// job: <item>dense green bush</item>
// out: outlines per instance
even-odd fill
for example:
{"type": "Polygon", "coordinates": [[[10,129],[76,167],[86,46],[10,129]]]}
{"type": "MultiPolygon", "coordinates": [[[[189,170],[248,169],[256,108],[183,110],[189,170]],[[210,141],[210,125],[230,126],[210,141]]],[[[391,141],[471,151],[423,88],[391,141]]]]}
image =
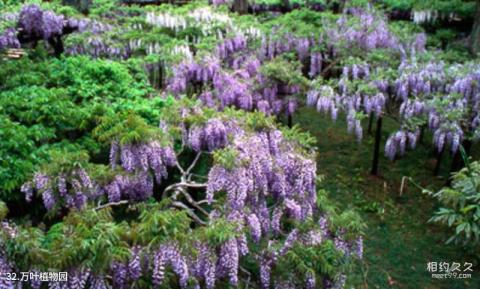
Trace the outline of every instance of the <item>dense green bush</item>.
{"type": "Polygon", "coordinates": [[[460,171],[454,174],[451,186],[443,188],[437,192],[424,191],[431,195],[441,203],[441,207],[434,214],[430,221],[431,222],[442,224],[454,229],[454,233],[447,241],[447,243],[455,242],[467,245],[477,245],[480,241],[480,162],[476,161],[468,164],[460,171]]]}
{"type": "Polygon", "coordinates": [[[99,145],[91,138],[91,131],[96,124],[98,117],[110,113],[127,109],[136,111],[151,121],[158,119],[158,108],[162,106],[162,102],[148,85],[142,69],[132,62],[124,64],[107,60],[94,60],[87,57],[67,57],[59,59],[49,59],[41,60],[25,58],[15,61],[3,61],[0,70],[0,113],[2,120],[0,147],[2,166],[0,173],[0,195],[5,199],[17,199],[18,195],[11,193],[21,185],[32,172],[35,166],[47,160],[46,151],[53,147],[60,147],[69,143],[76,144],[92,153],[99,152],[99,145]]]}

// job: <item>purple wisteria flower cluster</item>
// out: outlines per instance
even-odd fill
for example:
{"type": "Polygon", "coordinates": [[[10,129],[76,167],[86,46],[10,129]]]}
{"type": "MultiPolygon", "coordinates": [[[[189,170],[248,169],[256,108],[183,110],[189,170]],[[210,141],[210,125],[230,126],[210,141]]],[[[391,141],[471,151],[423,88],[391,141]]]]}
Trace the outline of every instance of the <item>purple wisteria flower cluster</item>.
{"type": "Polygon", "coordinates": [[[426,119],[429,129],[433,131],[435,148],[440,152],[448,145],[452,154],[456,153],[466,134],[478,135],[477,131],[480,120],[477,110],[469,109],[478,107],[478,67],[470,64],[459,66],[446,67],[443,62],[436,62],[418,63],[413,55],[411,62],[404,59],[400,66],[400,75],[392,84],[383,79],[373,79],[367,64],[355,64],[344,67],[338,85],[338,93],[331,87],[324,85],[310,90],[307,94],[307,105],[316,106],[318,111],[330,113],[335,120],[339,109],[346,113],[347,122],[349,131],[354,132],[360,141],[364,133],[357,113],[369,114],[377,117],[381,116],[388,103],[396,103],[400,107],[399,111],[402,121],[401,129],[390,136],[386,143],[385,154],[391,160],[406,153],[406,149],[415,149],[421,134],[421,129],[418,124],[422,121],[413,122],[411,121],[426,119]],[[379,91],[371,94],[355,90],[350,92],[351,82],[360,80],[379,91]]]}
{"type": "Polygon", "coordinates": [[[215,52],[218,57],[218,58],[222,59],[226,58],[230,56],[234,53],[244,50],[247,46],[247,40],[244,36],[239,35],[232,38],[227,39],[216,47],[215,52]]]}
{"type": "MultiPolygon", "coordinates": [[[[2,274],[13,272],[12,264],[10,263],[5,254],[5,252],[0,252],[0,271],[2,274]]],[[[11,289],[15,289],[16,287],[16,282],[12,280],[8,280],[7,278],[1,278],[0,281],[0,288],[11,289]]]]}
{"type": "Polygon", "coordinates": [[[24,6],[20,12],[19,17],[18,23],[19,27],[24,34],[28,37],[34,39],[44,39],[46,40],[52,37],[61,35],[63,30],[64,26],[65,19],[63,15],[58,15],[51,11],[45,11],[41,9],[38,5],[32,4],[24,6]]]}
{"type": "Polygon", "coordinates": [[[114,169],[119,163],[125,171],[130,173],[135,172],[145,172],[152,171],[156,177],[156,181],[160,183],[162,179],[168,177],[167,167],[175,166],[176,160],[176,156],[172,147],[167,145],[167,146],[162,145],[159,141],[152,141],[145,143],[125,144],[121,144],[117,141],[113,141],[110,148],[110,164],[114,169]]]}
{"type": "Polygon", "coordinates": [[[349,11],[355,16],[355,23],[350,23],[346,13],[338,20],[336,29],[329,29],[327,32],[330,41],[334,43],[339,43],[344,39],[347,43],[347,49],[356,46],[366,51],[381,48],[399,49],[400,45],[398,38],[389,30],[385,19],[376,14],[373,10],[356,9],[356,10],[349,11]]]}
{"type": "Polygon", "coordinates": [[[390,159],[403,155],[408,144],[409,148],[414,149],[420,135],[420,126],[408,124],[413,119],[425,119],[427,128],[432,131],[434,145],[437,151],[441,152],[448,146],[452,154],[456,153],[466,134],[472,135],[473,139],[479,137],[478,130],[480,122],[479,108],[480,104],[479,92],[480,66],[472,64],[467,64],[448,67],[442,62],[429,62],[424,64],[413,61],[409,62],[404,61],[401,65],[401,73],[394,86],[397,99],[403,100],[400,106],[400,115],[403,121],[401,130],[392,134],[387,141],[385,149],[386,156],[390,159]]]}
{"type": "Polygon", "coordinates": [[[222,191],[227,191],[227,200],[226,205],[230,210],[241,211],[248,209],[256,214],[260,221],[265,232],[270,231],[270,220],[262,220],[268,214],[264,211],[267,207],[266,202],[266,197],[272,197],[288,206],[296,208],[294,216],[300,220],[310,216],[316,199],[315,184],[316,167],[314,162],[297,154],[288,153],[289,149],[287,145],[283,143],[283,138],[280,131],[271,131],[252,136],[237,137],[234,141],[233,145],[238,152],[238,164],[231,170],[218,165],[214,166],[209,173],[209,180],[207,190],[207,200],[213,200],[215,192],[222,191]]]}
{"type": "Polygon", "coordinates": [[[58,206],[65,206],[71,208],[82,209],[88,200],[92,200],[97,198],[100,188],[89,176],[85,170],[80,165],[79,167],[69,172],[63,172],[55,176],[51,176],[39,171],[34,174],[33,180],[22,185],[21,190],[25,195],[26,200],[31,203],[34,191],[40,193],[45,207],[47,210],[51,210],[58,206]]]}
{"type": "Polygon", "coordinates": [[[123,199],[138,201],[144,200],[153,195],[154,179],[159,185],[163,179],[168,177],[168,168],[176,165],[176,155],[171,146],[163,146],[157,141],[152,141],[148,143],[120,145],[116,140],[111,143],[110,158],[110,166],[115,170],[119,164],[122,170],[117,172],[109,181],[101,183],[92,179],[84,168],[80,166],[70,171],[61,172],[56,175],[49,175],[40,171],[35,173],[33,180],[22,185],[21,190],[25,195],[27,201],[32,201],[34,191],[41,194],[45,208],[49,210],[59,207],[82,209],[88,201],[96,201],[105,196],[111,202],[117,202],[123,199]]]}
{"type": "MultiPolygon", "coordinates": [[[[304,286],[312,289],[320,282],[330,282],[329,288],[341,285],[340,281],[309,271],[302,279],[294,278],[290,281],[278,281],[273,272],[278,269],[275,265],[299,245],[315,247],[322,246],[329,240],[342,255],[362,257],[363,245],[362,239],[346,240],[343,235],[330,231],[328,217],[321,215],[312,229],[303,232],[286,224],[316,219],[320,214],[316,202],[316,163],[293,143],[284,137],[281,131],[273,129],[254,131],[239,126],[232,120],[224,121],[214,117],[200,126],[191,126],[203,132],[198,145],[191,145],[199,150],[217,151],[224,148],[234,149],[237,153],[233,167],[214,164],[208,176],[206,199],[212,203],[222,198],[222,194],[226,194],[225,203],[219,203],[211,213],[209,223],[222,218],[234,226],[235,235],[215,245],[204,240],[194,240],[192,246],[176,241],[166,241],[154,247],[131,246],[129,259],[110,263],[108,272],[100,274],[80,267],[69,270],[69,284],[53,283],[48,285],[52,288],[130,288],[131,284],[141,279],[150,279],[154,286],[161,286],[173,282],[183,288],[191,286],[213,289],[217,283],[227,282],[232,286],[238,286],[243,280],[242,258],[247,257],[259,261],[261,288],[279,288],[304,286]],[[259,252],[253,246],[262,248],[259,252]]],[[[159,168],[154,164],[162,163],[165,167],[157,174],[162,178],[165,170],[177,161],[170,147],[162,147],[157,142],[123,145],[114,141],[111,150],[111,165],[126,173],[116,175],[112,181],[103,186],[96,184],[83,169],[76,170],[62,178],[37,173],[33,181],[24,185],[23,190],[30,199],[33,188],[44,193],[44,201],[49,205],[49,198],[53,198],[53,203],[58,202],[59,190],[68,196],[73,183],[78,182],[83,190],[91,187],[93,194],[106,195],[112,203],[124,198],[139,200],[152,191],[154,171],[159,168]]],[[[191,115],[195,110],[185,110],[185,114],[191,115]]],[[[161,127],[165,128],[166,124],[162,122],[161,127]]],[[[187,133],[187,140],[192,139],[187,133]]],[[[90,195],[84,194],[88,200],[90,195]]]]}
{"type": "Polygon", "coordinates": [[[30,4],[22,7],[17,17],[14,19],[17,23],[17,31],[13,28],[7,28],[0,36],[0,49],[7,48],[19,48],[20,44],[19,37],[30,41],[45,40],[49,41],[56,38],[72,32],[87,33],[90,35],[87,41],[80,43],[73,43],[67,42],[66,53],[71,55],[82,54],[89,54],[95,57],[105,56],[114,58],[126,58],[130,56],[131,50],[128,45],[124,46],[114,45],[105,40],[105,37],[101,37],[104,33],[113,30],[112,26],[104,23],[86,18],[68,18],[49,10],[44,10],[36,4],[30,4]]]}
{"type": "Polygon", "coordinates": [[[169,265],[179,278],[179,283],[182,288],[186,288],[187,283],[190,274],[186,258],[182,256],[177,245],[167,244],[161,246],[159,250],[155,253],[154,257],[153,268],[153,284],[157,286],[161,285],[164,279],[165,275],[165,269],[169,265]]]}
{"type": "MultiPolygon", "coordinates": [[[[267,247],[262,253],[260,264],[260,275],[261,287],[265,289],[271,288],[272,278],[271,273],[279,259],[287,254],[295,245],[308,246],[316,246],[328,240],[333,242],[337,250],[346,256],[350,256],[354,255],[358,258],[363,258],[363,239],[361,236],[352,241],[345,241],[342,235],[344,233],[341,229],[339,235],[333,234],[328,228],[328,220],[322,215],[318,221],[318,229],[312,230],[305,233],[300,233],[297,229],[293,229],[287,236],[283,244],[279,246],[277,240],[270,240],[267,247]]],[[[322,281],[324,285],[322,288],[344,288],[344,282],[343,278],[333,280],[327,277],[322,277],[322,281]]],[[[294,280],[285,281],[273,280],[274,288],[298,288],[298,283],[294,280]]],[[[316,288],[317,279],[313,272],[309,272],[305,274],[305,279],[302,285],[308,288],[316,288]]],[[[298,271],[296,275],[298,278],[298,271]]]]}
{"type": "Polygon", "coordinates": [[[342,74],[338,84],[338,92],[332,87],[328,85],[322,85],[316,88],[311,89],[307,94],[307,105],[316,107],[317,111],[331,114],[332,120],[336,120],[339,111],[344,111],[346,115],[347,124],[349,132],[354,132],[358,141],[361,141],[363,134],[363,130],[360,119],[356,116],[359,114],[373,115],[379,117],[385,108],[387,101],[386,93],[388,85],[381,81],[375,81],[371,79],[370,70],[369,65],[360,63],[359,64],[345,65],[342,70],[342,74]],[[351,89],[350,83],[359,80],[367,84],[372,88],[370,91],[362,91],[358,89],[351,89]]]}
{"type": "Polygon", "coordinates": [[[193,150],[198,152],[202,150],[211,151],[222,148],[226,146],[228,142],[228,135],[233,132],[229,130],[229,125],[226,126],[223,121],[217,118],[212,118],[207,121],[205,125],[201,126],[196,126],[192,127],[189,131],[188,138],[188,144],[193,150]]]}
{"type": "Polygon", "coordinates": [[[105,37],[101,35],[94,35],[89,37],[84,41],[80,43],[69,44],[66,49],[66,53],[70,55],[89,55],[95,58],[102,58],[125,59],[129,58],[132,54],[133,49],[128,45],[121,45],[117,43],[114,43],[105,37]]]}
{"type": "Polygon", "coordinates": [[[298,106],[296,100],[292,96],[300,92],[299,86],[272,81],[260,72],[260,67],[266,58],[247,49],[247,40],[243,37],[237,36],[223,42],[217,46],[215,55],[211,55],[198,62],[188,60],[173,68],[173,76],[168,81],[167,90],[176,96],[186,92],[189,86],[200,90],[198,97],[204,104],[210,107],[216,107],[221,110],[227,107],[231,106],[248,111],[257,110],[265,113],[278,115],[284,111],[287,115],[292,115],[298,106]]]}
{"type": "Polygon", "coordinates": [[[16,32],[14,28],[6,28],[0,35],[0,49],[13,48],[20,48],[20,43],[17,37],[16,32]]]}

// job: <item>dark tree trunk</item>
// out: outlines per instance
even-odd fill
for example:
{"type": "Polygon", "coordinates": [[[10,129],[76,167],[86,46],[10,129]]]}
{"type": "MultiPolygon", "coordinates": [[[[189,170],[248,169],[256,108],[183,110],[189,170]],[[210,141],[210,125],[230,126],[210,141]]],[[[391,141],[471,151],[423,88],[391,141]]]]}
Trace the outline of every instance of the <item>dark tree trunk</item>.
{"type": "Polygon", "coordinates": [[[370,135],[371,135],[372,131],[373,123],[374,115],[372,111],[370,114],[369,120],[367,133],[370,135]]]}
{"type": "Polygon", "coordinates": [[[293,124],[293,116],[290,114],[288,114],[287,121],[288,127],[291,128],[292,128],[293,124]]]}
{"type": "Polygon", "coordinates": [[[480,53],[480,0],[476,0],[476,10],[474,18],[474,22],[471,33],[470,37],[471,45],[471,52],[474,54],[480,53]]]}
{"type": "Polygon", "coordinates": [[[55,36],[57,37],[51,38],[48,41],[48,42],[52,47],[54,50],[54,54],[57,58],[61,56],[62,53],[63,55],[64,49],[63,42],[60,36],[55,36]]]}
{"type": "Polygon", "coordinates": [[[434,170],[434,176],[438,176],[440,172],[441,163],[445,149],[443,149],[439,152],[436,152],[436,162],[434,170]]]}
{"type": "MultiPolygon", "coordinates": [[[[458,150],[454,156],[451,164],[450,173],[456,172],[463,168],[465,164],[464,163],[460,150],[458,150]]],[[[462,145],[464,149],[467,156],[471,154],[470,153],[472,145],[472,141],[468,139],[465,139],[462,143],[462,145]]]]}
{"type": "Polygon", "coordinates": [[[234,0],[233,7],[233,11],[236,12],[240,14],[244,14],[248,13],[248,1],[246,0],[234,0]]]}
{"type": "MultiPolygon", "coordinates": [[[[54,50],[54,55],[59,58],[64,51],[64,47],[63,43],[62,36],[72,33],[77,30],[77,27],[70,27],[69,25],[65,25],[62,30],[62,34],[53,36],[47,40],[46,40],[49,44],[54,50]]],[[[27,45],[32,45],[33,49],[37,44],[38,42],[44,40],[43,38],[37,35],[30,35],[26,34],[20,29],[17,36],[22,46],[27,45]]]]}
{"type": "Polygon", "coordinates": [[[165,69],[164,62],[162,61],[160,61],[159,64],[160,77],[159,82],[159,89],[162,89],[164,86],[164,73],[165,75],[164,67],[165,69]]]}
{"type": "Polygon", "coordinates": [[[379,158],[380,152],[381,137],[382,129],[382,116],[378,116],[377,118],[376,131],[375,137],[374,152],[373,158],[371,171],[371,175],[378,175],[379,158]]]}
{"type": "Polygon", "coordinates": [[[425,125],[422,125],[420,129],[420,133],[419,137],[418,144],[423,144],[424,135],[425,133],[425,125]]]}

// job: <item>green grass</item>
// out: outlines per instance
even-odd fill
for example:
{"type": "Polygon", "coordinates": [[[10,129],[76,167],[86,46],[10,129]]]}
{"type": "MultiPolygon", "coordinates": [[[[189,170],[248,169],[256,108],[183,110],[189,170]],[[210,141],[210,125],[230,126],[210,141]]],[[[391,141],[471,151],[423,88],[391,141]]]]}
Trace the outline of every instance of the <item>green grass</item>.
{"type": "Polygon", "coordinates": [[[354,136],[348,134],[343,116],[335,123],[325,116],[309,108],[305,108],[295,115],[294,121],[317,138],[318,144],[318,172],[326,177],[323,185],[341,208],[353,207],[361,213],[367,226],[365,240],[365,257],[362,265],[350,281],[357,288],[409,288],[413,289],[426,288],[458,289],[463,288],[479,288],[480,275],[475,267],[471,279],[446,279],[440,280],[432,279],[430,273],[426,270],[428,262],[475,262],[474,258],[470,256],[460,247],[453,245],[445,245],[445,241],[450,231],[427,223],[436,205],[434,200],[424,195],[409,183],[400,196],[399,192],[403,176],[411,176],[422,186],[435,189],[445,184],[451,157],[444,157],[442,168],[443,177],[434,177],[432,173],[435,161],[432,155],[431,138],[427,136],[423,144],[414,151],[409,151],[405,157],[394,162],[389,161],[383,157],[383,147],[388,134],[394,130],[396,126],[391,120],[384,120],[382,151],[380,163],[380,176],[374,177],[369,175],[373,148],[373,136],[366,135],[362,143],[356,143],[354,136]]]}

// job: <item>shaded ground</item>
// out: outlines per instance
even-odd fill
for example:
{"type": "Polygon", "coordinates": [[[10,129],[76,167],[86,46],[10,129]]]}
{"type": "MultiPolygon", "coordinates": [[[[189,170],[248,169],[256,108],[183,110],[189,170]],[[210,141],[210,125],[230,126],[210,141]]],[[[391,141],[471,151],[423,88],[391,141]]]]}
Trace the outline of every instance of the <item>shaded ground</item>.
{"type": "Polygon", "coordinates": [[[424,187],[434,189],[444,185],[450,163],[450,158],[444,158],[441,173],[444,177],[433,177],[433,168],[435,161],[432,155],[431,139],[428,135],[417,150],[408,152],[407,156],[392,163],[383,157],[384,143],[389,133],[395,128],[394,123],[385,120],[380,167],[380,177],[371,177],[369,173],[373,149],[373,136],[366,135],[362,143],[356,143],[354,137],[348,134],[342,115],[335,124],[328,118],[310,108],[305,108],[295,115],[294,121],[317,138],[318,144],[318,173],[326,176],[323,185],[341,208],[354,207],[361,213],[367,225],[365,241],[365,261],[352,281],[356,288],[409,288],[413,289],[428,288],[456,289],[465,288],[480,288],[480,268],[476,265],[471,279],[447,279],[439,280],[433,279],[427,269],[427,262],[468,262],[475,263],[474,259],[460,247],[444,244],[449,232],[437,226],[426,224],[435,207],[436,201],[424,195],[411,184],[406,187],[402,195],[399,194],[402,176],[411,176],[424,187]]]}

